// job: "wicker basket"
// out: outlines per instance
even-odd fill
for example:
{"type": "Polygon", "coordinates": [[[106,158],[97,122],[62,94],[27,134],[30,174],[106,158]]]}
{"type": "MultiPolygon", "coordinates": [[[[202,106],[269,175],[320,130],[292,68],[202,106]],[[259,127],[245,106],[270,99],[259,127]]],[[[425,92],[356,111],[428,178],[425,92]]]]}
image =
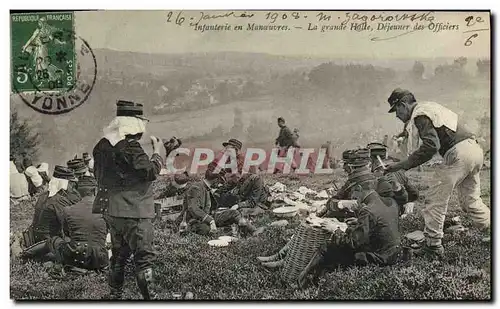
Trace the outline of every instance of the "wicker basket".
{"type": "Polygon", "coordinates": [[[322,244],[328,241],[331,235],[331,233],[319,227],[314,227],[308,223],[302,222],[291,240],[289,250],[286,256],[284,266],[281,275],[283,280],[287,283],[296,288],[300,286],[298,281],[301,274],[322,244]]]}

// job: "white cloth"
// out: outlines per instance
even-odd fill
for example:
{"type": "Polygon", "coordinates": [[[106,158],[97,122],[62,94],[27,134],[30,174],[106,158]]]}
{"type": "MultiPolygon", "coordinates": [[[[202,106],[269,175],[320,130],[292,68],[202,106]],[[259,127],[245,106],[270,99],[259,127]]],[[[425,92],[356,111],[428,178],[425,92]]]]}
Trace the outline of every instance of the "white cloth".
{"type": "Polygon", "coordinates": [[[103,131],[104,133],[104,137],[114,146],[122,140],[124,140],[126,135],[133,135],[145,132],[145,121],[141,119],[135,117],[121,116],[116,116],[111,122],[103,131]]]}
{"type": "Polygon", "coordinates": [[[28,187],[28,183],[26,178],[24,174],[19,173],[13,161],[10,161],[10,197],[13,198],[21,198],[21,197],[29,195],[28,187]]]}
{"type": "Polygon", "coordinates": [[[26,168],[25,173],[31,180],[35,187],[39,187],[43,184],[43,180],[38,171],[34,166],[29,166],[31,167],[26,168]]]}
{"type": "Polygon", "coordinates": [[[428,117],[431,121],[434,127],[437,128],[444,126],[453,131],[456,132],[458,124],[458,115],[452,111],[445,107],[437,103],[433,102],[418,102],[413,111],[407,127],[408,135],[408,145],[407,143],[408,154],[415,152],[418,148],[421,141],[418,134],[418,130],[415,125],[414,120],[416,117],[424,115],[428,117]]]}
{"type": "Polygon", "coordinates": [[[49,187],[48,189],[49,193],[49,197],[51,197],[61,190],[67,190],[69,181],[67,179],[63,179],[52,177],[52,178],[49,183],[49,187]]]}
{"type": "Polygon", "coordinates": [[[88,168],[91,169],[95,168],[94,167],[94,160],[95,159],[91,158],[88,164],[88,168]]]}
{"type": "Polygon", "coordinates": [[[48,171],[49,167],[48,163],[41,163],[39,167],[37,168],[38,172],[44,172],[48,174],[48,171]]]}

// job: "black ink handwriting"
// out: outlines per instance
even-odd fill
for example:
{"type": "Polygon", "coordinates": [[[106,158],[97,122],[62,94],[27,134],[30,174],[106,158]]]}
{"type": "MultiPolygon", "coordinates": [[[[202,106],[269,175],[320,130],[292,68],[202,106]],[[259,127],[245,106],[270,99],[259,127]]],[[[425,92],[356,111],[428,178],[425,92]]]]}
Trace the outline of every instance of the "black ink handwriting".
{"type": "Polygon", "coordinates": [[[230,12],[218,15],[214,14],[211,15],[204,12],[200,12],[200,16],[196,23],[190,23],[191,26],[199,24],[200,22],[204,20],[208,20],[222,18],[234,17],[235,18],[250,18],[254,17],[255,14],[251,13],[252,14],[246,14],[248,13],[244,12],[238,15],[234,12],[230,12]]]}
{"type": "Polygon", "coordinates": [[[466,26],[468,27],[473,26],[477,23],[483,23],[484,21],[485,20],[481,18],[483,17],[477,16],[475,19],[473,16],[469,16],[464,20],[467,22],[466,26]]]}
{"type": "Polygon", "coordinates": [[[473,38],[477,38],[478,36],[477,32],[476,34],[475,32],[474,34],[467,38],[467,39],[464,44],[464,45],[468,47],[469,46],[471,46],[473,42],[472,40],[473,38]]]}
{"type": "Polygon", "coordinates": [[[373,37],[369,40],[374,41],[384,41],[394,39],[417,31],[418,30],[411,30],[394,36],[386,37],[373,37]]]}
{"type": "Polygon", "coordinates": [[[417,22],[433,22],[435,18],[432,11],[428,11],[430,12],[414,13],[409,14],[407,13],[399,14],[401,13],[393,14],[382,13],[374,14],[355,13],[347,12],[345,14],[345,18],[344,22],[357,21],[368,22],[366,21],[374,22],[378,21],[379,22],[404,21],[417,22]]]}

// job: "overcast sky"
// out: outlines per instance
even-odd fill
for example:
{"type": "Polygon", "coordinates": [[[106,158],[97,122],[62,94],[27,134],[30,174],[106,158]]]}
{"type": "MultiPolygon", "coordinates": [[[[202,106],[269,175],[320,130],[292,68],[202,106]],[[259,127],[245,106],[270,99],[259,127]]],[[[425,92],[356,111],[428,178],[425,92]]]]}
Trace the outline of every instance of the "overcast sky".
{"type": "MultiPolygon", "coordinates": [[[[259,52],[282,55],[300,55],[354,58],[397,58],[401,59],[426,57],[490,57],[490,31],[477,32],[478,36],[474,38],[471,46],[465,48],[464,43],[475,32],[463,33],[468,30],[489,28],[489,13],[437,12],[433,13],[435,23],[456,24],[460,27],[458,31],[444,31],[437,33],[426,31],[418,31],[390,40],[374,42],[369,38],[397,35],[406,31],[393,32],[374,31],[370,32],[340,31],[321,32],[317,31],[307,31],[308,22],[314,22],[317,12],[302,12],[298,21],[290,22],[290,11],[286,22],[277,19],[276,25],[302,26],[303,30],[297,29],[277,32],[261,31],[233,31],[217,32],[209,31],[202,33],[187,25],[201,16],[199,11],[184,11],[183,15],[186,19],[183,26],[174,25],[176,13],[174,12],[170,23],[166,22],[168,11],[99,11],[95,12],[76,12],[76,30],[78,35],[86,39],[93,48],[107,48],[115,50],[158,53],[201,52],[226,51],[259,52]],[[481,16],[485,22],[470,27],[466,26],[465,18],[470,15],[481,16]]],[[[242,20],[244,30],[251,19],[228,17],[215,19],[206,24],[223,24],[227,23],[236,24],[235,20],[242,20]]],[[[268,24],[265,18],[266,11],[257,11],[251,21],[260,24],[268,24]]],[[[324,12],[331,15],[332,24],[339,24],[334,20],[342,20],[345,16],[345,12],[324,12]]],[[[372,22],[372,27],[378,27],[377,22],[372,22]]],[[[393,14],[401,14],[404,12],[393,12],[393,14]]],[[[372,14],[367,11],[362,14],[372,14]]]]}

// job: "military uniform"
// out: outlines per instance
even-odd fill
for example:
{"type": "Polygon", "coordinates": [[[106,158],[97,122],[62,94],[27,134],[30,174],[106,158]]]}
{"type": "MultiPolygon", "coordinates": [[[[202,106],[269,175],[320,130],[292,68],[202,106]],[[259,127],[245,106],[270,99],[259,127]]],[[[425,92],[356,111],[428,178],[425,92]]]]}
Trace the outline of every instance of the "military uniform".
{"type": "Polygon", "coordinates": [[[261,176],[254,174],[246,174],[241,177],[238,184],[234,189],[224,196],[220,205],[222,207],[230,207],[238,203],[238,208],[243,215],[257,215],[262,213],[269,208],[268,198],[270,194],[261,176]]]}
{"type": "MultiPolygon", "coordinates": [[[[75,190],[68,191],[63,189],[64,190],[59,190],[52,196],[48,196],[52,193],[50,191],[40,195],[35,206],[35,211],[31,227],[33,229],[34,241],[37,242],[44,240],[50,237],[58,236],[62,236],[63,209],[80,201],[82,196],[75,190]]],[[[71,170],[65,168],[57,165],[55,168],[54,174],[51,181],[55,182],[61,179],[68,180],[77,180],[71,170]]]]}
{"type": "Polygon", "coordinates": [[[408,141],[411,154],[404,160],[388,167],[388,172],[411,169],[419,166],[430,160],[438,153],[444,158],[443,164],[437,167],[434,178],[429,191],[429,201],[421,211],[425,222],[424,234],[426,238],[425,250],[429,250],[441,256],[444,251],[442,243],[444,223],[451,194],[456,189],[459,195],[459,204],[467,213],[477,227],[486,231],[490,228],[490,210],[481,199],[480,176],[480,170],[483,164],[483,151],[473,135],[466,127],[456,113],[439,104],[432,102],[417,102],[412,93],[407,90],[396,88],[387,100],[391,107],[389,113],[397,112],[400,106],[406,106],[410,111],[405,125],[409,137],[408,141]]]}
{"type": "Polygon", "coordinates": [[[291,130],[285,125],[286,126],[281,127],[280,130],[279,135],[276,139],[276,144],[281,147],[287,148],[293,146],[294,146],[295,142],[294,141],[294,136],[291,130]]]}
{"type": "Polygon", "coordinates": [[[388,206],[383,202],[374,190],[372,193],[366,196],[363,201],[365,205],[359,211],[356,224],[348,227],[345,233],[335,235],[334,240],[325,249],[323,261],[323,266],[328,266],[328,264],[350,264],[365,265],[369,264],[386,265],[394,264],[398,260],[401,251],[400,246],[401,242],[399,230],[399,214],[396,205],[388,206]]]}
{"type": "Polygon", "coordinates": [[[94,196],[84,196],[80,202],[63,210],[63,226],[65,236],[70,238],[70,242],[59,237],[52,237],[49,241],[49,248],[59,262],[68,265],[89,269],[102,269],[108,265],[108,254],[105,246],[107,231],[106,223],[101,215],[92,214],[92,209],[94,196]]]}
{"type": "Polygon", "coordinates": [[[69,188],[69,181],[77,181],[72,170],[61,166],[56,166],[49,186],[49,191],[39,196],[35,207],[35,211],[32,223],[25,234],[30,235],[29,246],[24,253],[24,257],[42,256],[49,252],[45,246],[45,241],[52,237],[63,237],[64,208],[73,205],[81,200],[81,196],[73,187],[69,188]]]}
{"type": "Polygon", "coordinates": [[[156,258],[156,253],[153,247],[153,229],[152,220],[155,216],[152,183],[160,172],[163,163],[161,157],[155,153],[150,159],[137,140],[128,136],[144,133],[144,124],[140,118],[143,108],[141,104],[125,101],[117,101],[117,117],[105,131],[107,135],[98,142],[93,151],[94,162],[94,173],[98,183],[98,192],[94,202],[94,212],[104,213],[110,230],[112,246],[112,255],[110,269],[109,284],[112,298],[120,298],[122,293],[125,271],[125,266],[130,254],[134,256],[138,285],[145,300],[151,297],[148,287],[152,282],[152,265],[156,258]],[[121,136],[123,130],[129,130],[129,135],[121,136]]]}
{"type": "Polygon", "coordinates": [[[230,209],[217,212],[212,207],[212,200],[210,190],[207,184],[203,180],[198,182],[191,184],[185,193],[183,204],[183,210],[179,216],[179,220],[185,220],[189,227],[189,230],[201,234],[207,234],[210,229],[209,224],[214,220],[217,227],[229,226],[232,224],[238,224],[241,219],[241,215],[239,211],[230,209]]]}

